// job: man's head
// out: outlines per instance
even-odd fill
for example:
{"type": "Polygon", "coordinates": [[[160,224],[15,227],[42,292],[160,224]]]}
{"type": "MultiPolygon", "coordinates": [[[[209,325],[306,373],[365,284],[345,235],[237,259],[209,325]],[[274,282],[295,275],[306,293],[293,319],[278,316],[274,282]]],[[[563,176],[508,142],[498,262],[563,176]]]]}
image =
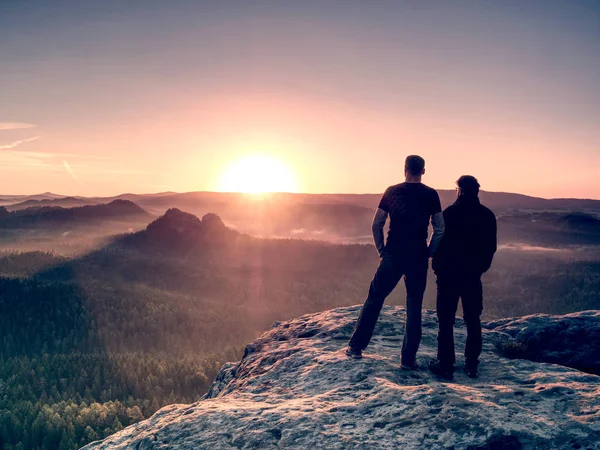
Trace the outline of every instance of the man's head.
{"type": "Polygon", "coordinates": [[[405,163],[405,173],[406,177],[421,177],[425,172],[425,162],[423,158],[417,155],[411,155],[406,158],[405,163]]]}
{"type": "Polygon", "coordinates": [[[474,198],[478,197],[480,185],[475,177],[468,175],[463,175],[457,180],[456,184],[458,188],[458,196],[468,198],[474,198]]]}

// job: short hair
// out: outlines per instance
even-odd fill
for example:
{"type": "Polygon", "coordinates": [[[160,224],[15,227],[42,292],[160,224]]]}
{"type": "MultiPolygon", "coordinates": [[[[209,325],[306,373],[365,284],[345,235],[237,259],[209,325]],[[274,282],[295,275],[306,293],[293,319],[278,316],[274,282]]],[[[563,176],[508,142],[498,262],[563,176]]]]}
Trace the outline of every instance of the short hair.
{"type": "Polygon", "coordinates": [[[470,196],[477,196],[479,193],[480,185],[478,181],[474,176],[468,175],[462,175],[456,182],[457,187],[461,190],[463,194],[470,196]]]}
{"type": "Polygon", "coordinates": [[[425,160],[421,157],[417,155],[409,155],[405,161],[405,171],[412,175],[421,175],[425,167],[425,160]]]}

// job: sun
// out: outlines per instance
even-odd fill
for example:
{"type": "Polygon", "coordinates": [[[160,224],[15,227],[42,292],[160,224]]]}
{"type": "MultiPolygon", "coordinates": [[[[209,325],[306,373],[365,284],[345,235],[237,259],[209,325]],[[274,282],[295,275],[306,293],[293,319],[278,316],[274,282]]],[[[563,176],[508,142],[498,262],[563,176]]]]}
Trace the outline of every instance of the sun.
{"type": "Polygon", "coordinates": [[[259,154],[253,154],[241,158],[235,161],[228,166],[221,177],[219,189],[225,192],[239,192],[251,194],[260,194],[272,192],[298,192],[298,184],[296,176],[289,166],[275,157],[269,155],[259,154]]]}

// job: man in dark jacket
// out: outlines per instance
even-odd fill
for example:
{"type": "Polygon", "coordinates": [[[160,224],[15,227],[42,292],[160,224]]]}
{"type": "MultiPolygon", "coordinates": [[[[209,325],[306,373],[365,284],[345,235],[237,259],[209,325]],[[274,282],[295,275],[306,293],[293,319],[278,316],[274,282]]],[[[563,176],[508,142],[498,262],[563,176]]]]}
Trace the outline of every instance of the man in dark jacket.
{"type": "Polygon", "coordinates": [[[432,267],[437,277],[437,313],[439,326],[437,361],[431,361],[430,369],[440,377],[451,380],[453,376],[455,357],[453,329],[459,298],[462,302],[464,320],[467,330],[467,336],[465,352],[465,370],[470,378],[477,378],[477,369],[482,346],[482,336],[480,318],[483,307],[483,299],[481,277],[490,267],[497,245],[497,232],[496,219],[492,211],[481,204],[478,197],[480,185],[475,177],[462,175],[457,182],[458,194],[456,202],[444,210],[445,233],[438,248],[433,257],[432,267]]]}
{"type": "Polygon", "coordinates": [[[425,172],[425,160],[419,156],[411,155],[406,158],[405,167],[405,182],[388,187],[383,196],[373,219],[372,230],[374,242],[381,259],[379,266],[369,288],[369,292],[356,324],[355,329],[346,349],[346,354],[352,358],[359,359],[370,341],[379,315],[385,299],[393,290],[403,276],[406,288],[406,312],[405,331],[401,354],[401,364],[404,369],[413,369],[416,365],[416,356],[421,340],[422,301],[426,286],[429,256],[433,254],[443,236],[444,226],[439,197],[437,192],[421,182],[422,176],[425,172]],[[389,215],[390,222],[387,242],[384,241],[384,226],[389,215]],[[431,221],[434,232],[428,244],[428,226],[431,221]]]}

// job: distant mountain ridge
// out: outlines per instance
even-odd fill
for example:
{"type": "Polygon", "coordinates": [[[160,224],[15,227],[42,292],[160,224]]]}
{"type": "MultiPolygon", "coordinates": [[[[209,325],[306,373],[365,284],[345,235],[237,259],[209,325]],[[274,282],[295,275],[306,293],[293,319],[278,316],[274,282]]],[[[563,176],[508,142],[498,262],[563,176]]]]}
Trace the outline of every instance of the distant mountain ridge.
{"type": "Polygon", "coordinates": [[[59,206],[67,208],[97,204],[96,201],[89,199],[74,197],[62,197],[62,198],[40,199],[42,200],[34,199],[30,199],[17,203],[4,205],[10,211],[16,211],[32,207],[55,206],[59,206]]]}
{"type": "Polygon", "coordinates": [[[45,206],[31,207],[11,212],[4,207],[0,208],[0,228],[16,229],[21,228],[28,228],[46,225],[50,225],[54,226],[81,223],[86,223],[111,219],[112,220],[128,219],[134,217],[142,219],[148,219],[152,217],[148,212],[134,203],[126,200],[115,200],[107,204],[91,205],[69,208],[65,208],[57,206],[45,206]]]}
{"type": "MultiPolygon", "coordinates": [[[[551,209],[584,210],[589,209],[600,210],[600,200],[590,199],[571,199],[567,198],[549,199],[524,195],[515,193],[491,192],[481,190],[480,195],[481,201],[493,210],[498,211],[509,209],[539,209],[546,210],[551,209]]],[[[380,199],[382,194],[325,194],[340,202],[346,202],[367,207],[376,207],[380,199]]],[[[453,203],[456,199],[456,190],[437,190],[441,201],[444,207],[453,203]]]]}
{"type": "Polygon", "coordinates": [[[28,195],[24,194],[17,195],[3,194],[0,195],[0,201],[6,205],[8,203],[15,203],[24,201],[29,200],[42,200],[63,198],[69,196],[63,195],[55,194],[51,192],[44,192],[46,193],[28,195]]]}
{"type": "MultiPolygon", "coordinates": [[[[161,204],[168,207],[181,207],[172,202],[185,202],[192,203],[212,201],[230,201],[247,195],[242,193],[230,193],[206,191],[179,192],[166,192],[147,194],[140,194],[126,193],[108,197],[89,197],[60,195],[49,192],[32,195],[0,195],[0,201],[5,203],[10,202],[22,202],[30,200],[44,201],[42,200],[54,201],[69,198],[98,203],[107,203],[113,200],[122,199],[133,201],[145,208],[145,203],[161,204]]],[[[552,209],[593,209],[600,210],[600,199],[560,198],[549,199],[516,193],[502,192],[494,192],[482,190],[480,196],[483,202],[493,209],[512,208],[552,209]]],[[[275,193],[266,195],[281,201],[296,203],[345,203],[372,208],[375,208],[386,186],[382,186],[382,193],[358,194],[317,194],[295,193],[275,193]]],[[[456,196],[456,190],[437,189],[443,204],[449,204],[453,202],[456,196]]]]}
{"type": "MultiPolygon", "coordinates": [[[[243,223],[250,225],[257,221],[270,221],[270,216],[279,218],[282,210],[287,219],[295,221],[305,220],[305,216],[323,215],[329,210],[328,205],[334,205],[338,208],[347,207],[339,212],[345,215],[352,213],[363,220],[376,209],[382,194],[316,194],[294,193],[272,193],[258,197],[240,193],[230,193],[203,191],[182,193],[168,192],[150,194],[137,194],[127,193],[109,197],[69,197],[48,193],[31,196],[3,196],[2,202],[9,211],[29,206],[55,205],[60,206],[80,206],[84,204],[108,203],[114,200],[130,200],[154,215],[161,215],[171,208],[175,208],[193,213],[199,217],[208,212],[213,212],[218,214],[230,223],[243,223]]],[[[516,210],[549,211],[573,211],[594,212],[600,216],[600,200],[590,199],[571,199],[567,198],[547,199],[512,193],[480,191],[481,202],[498,214],[516,210]]],[[[438,190],[443,208],[451,204],[456,200],[456,190],[438,190]]],[[[253,226],[239,227],[252,234],[261,234],[266,231],[275,234],[282,226],[275,224],[268,230],[260,230],[253,226]]],[[[301,228],[302,225],[293,224],[293,228],[301,228]]],[[[289,229],[291,224],[286,224],[283,228],[289,229]]],[[[311,220],[316,226],[320,226],[317,221],[311,220]]]]}

